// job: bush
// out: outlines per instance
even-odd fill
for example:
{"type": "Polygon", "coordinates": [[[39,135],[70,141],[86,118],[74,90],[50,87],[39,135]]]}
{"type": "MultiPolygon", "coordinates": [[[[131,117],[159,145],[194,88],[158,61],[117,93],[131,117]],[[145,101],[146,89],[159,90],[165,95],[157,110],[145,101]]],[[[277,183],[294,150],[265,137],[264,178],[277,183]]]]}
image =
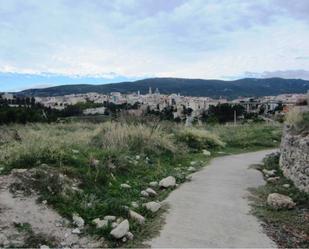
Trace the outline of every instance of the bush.
{"type": "Polygon", "coordinates": [[[220,140],[218,136],[208,131],[203,129],[191,128],[184,128],[176,132],[176,138],[180,141],[185,143],[191,148],[200,150],[203,149],[210,149],[214,148],[223,147],[225,146],[225,143],[220,140]]]}
{"type": "Polygon", "coordinates": [[[104,149],[123,151],[129,151],[139,153],[153,153],[158,154],[166,152],[175,153],[178,151],[177,147],[170,136],[162,131],[162,130],[159,126],[155,127],[151,127],[141,124],[124,124],[112,122],[107,122],[102,125],[100,130],[93,140],[93,144],[100,147],[104,149]]]}
{"type": "Polygon", "coordinates": [[[286,123],[287,124],[292,127],[293,130],[299,133],[303,132],[304,131],[309,131],[309,113],[308,111],[306,112],[300,110],[300,109],[296,107],[292,109],[287,113],[285,121],[286,123]]]}

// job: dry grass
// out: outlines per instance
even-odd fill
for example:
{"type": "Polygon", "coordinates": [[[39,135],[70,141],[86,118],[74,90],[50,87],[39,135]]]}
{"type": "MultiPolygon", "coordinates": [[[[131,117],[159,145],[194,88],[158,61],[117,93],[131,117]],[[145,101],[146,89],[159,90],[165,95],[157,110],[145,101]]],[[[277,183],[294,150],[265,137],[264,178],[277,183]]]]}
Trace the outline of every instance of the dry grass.
{"type": "Polygon", "coordinates": [[[286,116],[285,121],[294,131],[299,133],[304,132],[309,132],[309,111],[302,110],[298,107],[295,107],[289,111],[286,116]]]}
{"type": "Polygon", "coordinates": [[[112,122],[108,122],[101,125],[100,130],[94,138],[94,143],[104,149],[119,150],[126,150],[140,152],[146,151],[157,152],[161,151],[175,153],[179,150],[178,149],[170,135],[165,133],[160,127],[161,126],[153,127],[147,126],[143,124],[125,124],[112,122]]]}
{"type": "Polygon", "coordinates": [[[187,128],[180,129],[176,132],[176,136],[178,140],[185,143],[190,147],[196,149],[206,149],[220,147],[224,147],[225,143],[220,140],[219,136],[207,130],[203,129],[194,128],[190,128],[186,127],[187,128]]]}
{"type": "Polygon", "coordinates": [[[60,164],[65,159],[66,151],[70,150],[73,148],[84,147],[88,144],[97,128],[97,125],[89,124],[74,123],[70,124],[31,124],[26,126],[18,125],[7,127],[1,127],[2,131],[1,134],[14,134],[9,137],[6,135],[6,143],[1,146],[0,162],[8,165],[28,167],[28,165],[32,165],[42,163],[56,163],[60,164]],[[16,135],[19,139],[15,139],[16,135]]]}

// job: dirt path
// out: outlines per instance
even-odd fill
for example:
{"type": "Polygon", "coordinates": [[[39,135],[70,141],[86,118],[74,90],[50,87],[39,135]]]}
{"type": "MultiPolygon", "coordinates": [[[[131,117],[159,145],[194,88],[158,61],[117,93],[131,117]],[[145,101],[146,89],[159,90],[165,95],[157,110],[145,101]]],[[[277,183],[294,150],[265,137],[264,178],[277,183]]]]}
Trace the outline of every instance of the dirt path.
{"type": "Polygon", "coordinates": [[[262,231],[262,227],[258,221],[254,216],[249,214],[250,208],[248,201],[248,187],[256,187],[264,183],[262,175],[256,170],[248,168],[252,164],[259,163],[265,155],[274,151],[266,150],[257,152],[222,157],[214,159],[209,166],[193,175],[191,182],[186,183],[170,194],[166,201],[170,205],[170,209],[166,216],[166,224],[164,225],[159,237],[153,239],[149,244],[153,247],[193,248],[204,247],[210,247],[267,248],[276,246],[262,231]]]}
{"type": "Polygon", "coordinates": [[[40,241],[49,240],[58,247],[66,247],[79,248],[83,247],[88,248],[98,247],[102,245],[101,241],[97,242],[86,236],[72,234],[72,228],[69,221],[65,219],[47,205],[36,202],[37,197],[34,193],[26,197],[22,192],[18,191],[13,194],[9,189],[11,184],[15,183],[18,179],[13,174],[5,176],[0,176],[0,247],[22,247],[27,245],[27,241],[32,240],[31,245],[38,248],[42,245],[40,241]],[[26,223],[28,228],[28,229],[21,229],[26,223]],[[31,228],[31,233],[29,236],[29,230],[31,228]]]}

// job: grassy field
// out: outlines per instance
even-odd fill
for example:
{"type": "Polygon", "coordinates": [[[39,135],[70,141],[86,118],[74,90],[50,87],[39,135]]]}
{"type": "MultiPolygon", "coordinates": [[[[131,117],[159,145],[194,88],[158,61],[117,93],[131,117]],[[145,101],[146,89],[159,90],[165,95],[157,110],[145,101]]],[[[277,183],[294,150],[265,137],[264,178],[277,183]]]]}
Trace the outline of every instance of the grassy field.
{"type": "Polygon", "coordinates": [[[272,154],[264,159],[264,164],[259,167],[260,170],[266,169],[269,170],[276,170],[277,174],[281,179],[273,183],[269,182],[265,185],[250,191],[253,193],[252,200],[253,213],[264,222],[266,233],[276,241],[280,248],[309,248],[309,195],[297,189],[293,184],[294,183],[284,177],[280,168],[279,167],[279,154],[272,154]],[[268,206],[266,202],[267,196],[271,193],[278,193],[286,195],[292,198],[294,202],[296,202],[296,208],[292,209],[286,209],[276,210],[268,206]],[[291,187],[284,187],[287,183],[291,187]]]}
{"type": "MultiPolygon", "coordinates": [[[[128,218],[128,207],[143,215],[146,219],[146,223],[143,227],[130,219],[130,229],[135,237],[134,241],[140,242],[151,235],[153,231],[146,229],[157,223],[158,214],[151,213],[140,205],[135,209],[130,206],[133,201],[139,204],[152,200],[163,200],[171,190],[154,189],[158,192],[158,196],[150,197],[145,200],[141,198],[140,192],[148,187],[151,181],[159,181],[163,178],[171,175],[175,177],[178,184],[186,181],[186,176],[190,173],[187,169],[193,165],[197,169],[205,166],[212,157],[218,155],[250,151],[278,146],[281,134],[281,126],[262,124],[256,124],[233,126],[199,126],[190,128],[166,122],[159,123],[143,122],[106,122],[97,124],[84,122],[74,122],[63,124],[37,124],[1,126],[0,139],[0,174],[8,174],[13,168],[28,168],[33,170],[31,177],[23,179],[25,186],[34,189],[40,193],[40,201],[45,200],[62,215],[70,219],[75,211],[86,221],[88,233],[105,237],[112,247],[121,246],[121,242],[113,240],[109,235],[111,227],[104,229],[97,229],[90,223],[93,219],[111,215],[128,218]],[[131,189],[123,189],[120,185],[125,183],[129,184],[131,189]],[[203,150],[209,151],[211,155],[202,154],[203,150]]],[[[138,246],[137,242],[126,245],[138,246]]],[[[22,186],[11,186],[16,190],[22,186]]]]}

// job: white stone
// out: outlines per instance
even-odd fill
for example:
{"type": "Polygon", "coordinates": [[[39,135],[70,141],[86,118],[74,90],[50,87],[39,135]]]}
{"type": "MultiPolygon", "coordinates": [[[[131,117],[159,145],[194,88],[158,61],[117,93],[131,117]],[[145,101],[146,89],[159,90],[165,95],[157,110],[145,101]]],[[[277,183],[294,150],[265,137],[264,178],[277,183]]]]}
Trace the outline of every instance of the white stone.
{"type": "Polygon", "coordinates": [[[292,208],[296,205],[292,199],[288,196],[277,193],[272,193],[268,195],[267,200],[267,204],[272,207],[276,209],[286,208],[290,209],[292,208]]]}
{"type": "Polygon", "coordinates": [[[203,155],[208,156],[212,155],[210,154],[212,153],[207,150],[203,149],[202,151],[203,155]]]}
{"type": "Polygon", "coordinates": [[[72,230],[72,234],[80,234],[81,232],[79,228],[76,228],[72,230]]]}
{"type": "Polygon", "coordinates": [[[140,205],[136,202],[131,202],[131,206],[134,208],[138,208],[139,206],[140,205]]]}
{"type": "Polygon", "coordinates": [[[283,184],[284,189],[285,188],[289,188],[290,186],[290,184],[283,184]]]}
{"type": "Polygon", "coordinates": [[[123,183],[125,184],[121,184],[120,187],[125,189],[129,189],[132,187],[130,185],[123,183]]]}
{"type": "Polygon", "coordinates": [[[113,228],[117,227],[118,223],[116,222],[112,222],[111,227],[113,228]]]}
{"type": "Polygon", "coordinates": [[[129,224],[128,220],[124,220],[124,221],[120,223],[117,227],[113,229],[110,233],[114,238],[119,239],[125,236],[129,231],[129,224]]]}
{"type": "Polygon", "coordinates": [[[134,235],[130,232],[129,231],[126,235],[126,236],[129,240],[133,240],[134,239],[134,235]]]}
{"type": "Polygon", "coordinates": [[[122,217],[118,217],[120,218],[117,218],[116,223],[119,224],[124,220],[122,217]]]}
{"type": "Polygon", "coordinates": [[[130,210],[129,213],[130,218],[131,218],[136,221],[140,224],[144,224],[145,222],[145,218],[141,215],[134,211],[130,210]]]}
{"type": "Polygon", "coordinates": [[[194,166],[192,165],[196,165],[197,162],[195,161],[191,161],[190,164],[190,165],[194,166]]]}
{"type": "Polygon", "coordinates": [[[154,213],[158,211],[161,207],[161,204],[156,202],[149,202],[142,205],[148,210],[154,213]]]}
{"type": "Polygon", "coordinates": [[[40,249],[49,249],[50,247],[46,245],[42,245],[41,244],[40,249]]]}
{"type": "Polygon", "coordinates": [[[73,224],[80,228],[83,228],[85,223],[83,218],[81,217],[76,213],[74,213],[72,218],[73,220],[73,224]]]}
{"type": "Polygon", "coordinates": [[[166,188],[173,187],[176,185],[176,180],[173,176],[169,176],[163,179],[159,182],[159,186],[162,187],[166,188]]]}
{"type": "Polygon", "coordinates": [[[104,217],[104,220],[111,221],[115,221],[116,220],[116,216],[115,216],[108,215],[104,217]]]}
{"type": "Polygon", "coordinates": [[[142,191],[141,191],[140,195],[141,193],[141,196],[145,197],[149,197],[149,193],[144,190],[142,191]]]}
{"type": "Polygon", "coordinates": [[[97,218],[93,220],[92,223],[96,225],[96,228],[103,228],[108,226],[108,220],[102,220],[99,218],[97,218]]]}
{"type": "Polygon", "coordinates": [[[158,186],[158,182],[157,181],[153,181],[149,183],[149,186],[152,187],[157,187],[158,186]]]}
{"type": "Polygon", "coordinates": [[[276,172],[276,170],[268,170],[264,169],[262,170],[265,176],[270,177],[275,176],[276,172]]]}
{"type": "Polygon", "coordinates": [[[267,182],[274,183],[278,181],[279,179],[280,181],[280,177],[269,177],[268,179],[267,177],[267,182]]]}
{"type": "Polygon", "coordinates": [[[190,172],[195,172],[196,170],[196,168],[195,168],[191,166],[191,168],[190,166],[187,170],[190,172]]]}
{"type": "Polygon", "coordinates": [[[136,160],[140,160],[140,155],[136,155],[135,159],[136,157],[136,160]]]}
{"type": "Polygon", "coordinates": [[[157,192],[151,188],[147,188],[145,191],[151,196],[156,196],[157,194],[157,192]]]}

